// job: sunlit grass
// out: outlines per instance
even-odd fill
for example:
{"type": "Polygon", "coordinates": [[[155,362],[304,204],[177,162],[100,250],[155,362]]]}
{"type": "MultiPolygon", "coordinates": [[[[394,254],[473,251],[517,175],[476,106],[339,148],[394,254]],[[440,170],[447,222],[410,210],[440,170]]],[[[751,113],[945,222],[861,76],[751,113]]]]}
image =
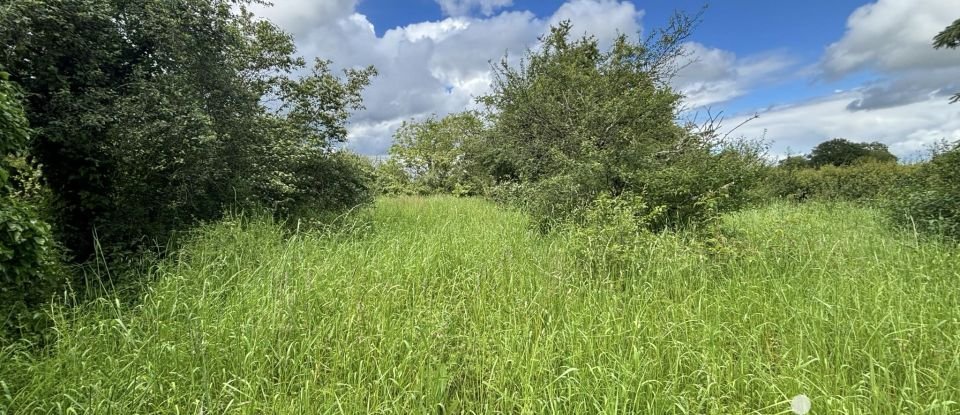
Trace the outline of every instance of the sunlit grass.
{"type": "Polygon", "coordinates": [[[726,217],[721,249],[709,249],[686,235],[657,235],[636,248],[636,257],[612,275],[598,275],[565,235],[542,236],[531,231],[524,216],[479,200],[406,198],[382,200],[335,231],[289,234],[268,221],[236,219],[206,228],[190,246],[152,271],[156,281],[135,307],[107,299],[57,315],[59,342],[41,354],[13,346],[0,351],[0,412],[25,413],[461,413],[789,413],[789,398],[802,393],[813,399],[813,413],[956,413],[960,406],[960,352],[960,256],[956,247],[921,241],[887,230],[876,212],[842,205],[775,205],[726,217]]]}

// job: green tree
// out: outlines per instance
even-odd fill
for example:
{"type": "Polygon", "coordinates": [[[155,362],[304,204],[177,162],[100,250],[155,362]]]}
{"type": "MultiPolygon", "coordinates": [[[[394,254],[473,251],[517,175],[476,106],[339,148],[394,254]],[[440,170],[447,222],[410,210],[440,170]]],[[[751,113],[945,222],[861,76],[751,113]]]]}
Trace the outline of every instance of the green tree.
{"type": "Polygon", "coordinates": [[[259,20],[245,9],[254,0],[176,0],[160,2],[147,0],[12,0],[0,6],[0,42],[5,45],[0,60],[27,93],[26,114],[37,131],[32,153],[45,168],[45,176],[56,197],[58,220],[66,245],[82,259],[93,251],[93,231],[106,243],[129,247],[160,238],[195,221],[216,219],[228,204],[263,204],[284,212],[296,211],[295,205],[314,201],[333,177],[315,177],[322,163],[334,163],[331,145],[346,138],[345,124],[349,111],[361,108],[360,92],[374,73],[372,68],[348,71],[342,79],[331,72],[329,62],[318,61],[305,76],[306,62],[296,56],[292,38],[267,21],[259,20]]]}
{"type": "MultiPolygon", "coordinates": [[[[935,36],[933,45],[937,49],[945,48],[954,49],[960,46],[960,19],[956,20],[937,35],[935,36]]],[[[956,93],[951,99],[951,104],[960,101],[960,93],[956,93]]]]}
{"type": "Polygon", "coordinates": [[[891,153],[886,145],[877,142],[869,143],[857,143],[841,138],[837,138],[820,143],[813,149],[808,157],[811,164],[815,167],[820,167],[829,165],[838,166],[848,166],[863,161],[872,160],[880,162],[896,162],[897,158],[891,153]]]}
{"type": "Polygon", "coordinates": [[[722,196],[741,191],[743,170],[726,168],[726,164],[742,159],[721,152],[715,128],[697,129],[676,123],[682,96],[668,85],[675,59],[683,53],[682,42],[690,33],[696,20],[678,15],[667,29],[658,31],[644,42],[634,42],[625,35],[619,36],[608,50],[602,51],[596,38],[571,39],[571,23],[565,22],[553,28],[520,65],[510,65],[506,59],[496,66],[492,93],[480,100],[487,106],[492,124],[490,134],[491,148],[497,149],[496,159],[516,178],[519,203],[531,210],[544,226],[571,219],[602,195],[646,200],[645,206],[663,211],[661,219],[649,222],[653,228],[701,221],[737,199],[722,196]]]}
{"type": "Polygon", "coordinates": [[[483,167],[477,156],[484,131],[484,126],[477,114],[470,112],[449,115],[439,119],[432,117],[420,122],[405,122],[394,135],[394,142],[389,151],[391,159],[404,169],[410,177],[413,187],[420,193],[449,193],[466,194],[481,193],[487,182],[484,176],[483,167]]]}
{"type": "Polygon", "coordinates": [[[778,167],[786,169],[791,170],[806,168],[811,167],[811,163],[806,157],[802,156],[790,156],[783,159],[778,162],[778,167]]]}

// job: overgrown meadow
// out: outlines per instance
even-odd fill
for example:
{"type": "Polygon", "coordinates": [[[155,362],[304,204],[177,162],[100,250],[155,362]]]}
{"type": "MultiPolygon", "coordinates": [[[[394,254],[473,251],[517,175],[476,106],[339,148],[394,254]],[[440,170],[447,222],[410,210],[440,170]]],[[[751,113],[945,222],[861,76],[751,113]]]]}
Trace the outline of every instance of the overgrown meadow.
{"type": "Polygon", "coordinates": [[[184,249],[156,266],[146,277],[155,282],[133,305],[108,297],[73,309],[55,307],[57,342],[38,355],[19,345],[5,347],[0,354],[1,409],[20,413],[789,413],[788,399],[800,393],[811,397],[815,413],[954,413],[960,388],[960,325],[957,319],[960,257],[955,247],[887,230],[877,211],[840,204],[773,205],[724,217],[722,228],[731,236],[719,245],[702,244],[686,233],[641,236],[630,249],[633,259],[599,273],[589,254],[602,255],[566,233],[544,236],[531,230],[527,216],[480,200],[418,197],[380,200],[374,207],[323,231],[291,233],[266,218],[238,217],[201,229],[184,249]]]}
{"type": "MultiPolygon", "coordinates": [[[[807,154],[776,160],[756,138],[733,137],[718,118],[686,122],[684,95],[670,86],[702,14],[678,14],[643,37],[623,33],[606,48],[565,21],[553,25],[519,61],[492,60],[490,89],[474,110],[407,121],[395,132],[388,158],[376,160],[345,150],[350,115],[363,110],[363,90],[378,75],[374,67],[338,70],[331,61],[299,57],[292,36],[249,10],[254,0],[11,0],[0,4],[0,226],[0,414],[568,413],[803,414],[809,398],[813,413],[875,414],[902,413],[948,414],[960,411],[960,145],[946,139],[918,163],[904,164],[883,143],[824,137],[807,154]]],[[[933,39],[936,48],[960,47],[960,19],[933,39]]]]}

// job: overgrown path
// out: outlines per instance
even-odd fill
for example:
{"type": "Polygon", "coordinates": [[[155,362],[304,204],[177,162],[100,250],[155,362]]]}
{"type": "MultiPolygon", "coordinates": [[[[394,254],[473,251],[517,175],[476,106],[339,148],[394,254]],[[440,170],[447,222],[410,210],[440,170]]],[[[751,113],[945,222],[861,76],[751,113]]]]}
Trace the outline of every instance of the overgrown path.
{"type": "Polygon", "coordinates": [[[785,413],[788,398],[803,392],[812,398],[817,413],[951,413],[960,406],[960,340],[960,258],[955,247],[915,240],[886,230],[874,212],[840,205],[774,206],[726,218],[727,235],[709,242],[682,235],[656,235],[635,248],[628,261],[599,264],[568,235],[541,236],[531,231],[524,216],[479,200],[406,198],[381,200],[374,209],[350,218],[336,232],[288,234],[270,222],[233,220],[209,228],[179,256],[156,269],[157,282],[133,309],[107,300],[60,317],[60,342],[42,357],[13,347],[0,352],[0,412],[173,413],[456,413],[460,412],[561,413],[785,413]]]}

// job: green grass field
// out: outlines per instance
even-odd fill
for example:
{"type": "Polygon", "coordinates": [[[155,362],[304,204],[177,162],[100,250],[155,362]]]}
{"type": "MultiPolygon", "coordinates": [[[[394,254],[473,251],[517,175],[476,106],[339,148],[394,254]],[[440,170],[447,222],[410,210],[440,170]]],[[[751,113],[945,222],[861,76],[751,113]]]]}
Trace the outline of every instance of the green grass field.
{"type": "Polygon", "coordinates": [[[301,232],[291,236],[269,221],[235,219],[203,229],[193,243],[152,270],[154,283],[134,305],[108,299],[56,314],[59,340],[43,353],[12,345],[0,350],[0,412],[21,413],[208,414],[231,413],[691,413],[790,413],[789,398],[804,393],[813,400],[813,414],[958,413],[960,395],[960,249],[889,231],[875,211],[841,205],[776,205],[726,216],[720,250],[681,234],[654,235],[636,247],[630,261],[603,268],[585,258],[567,234],[540,235],[531,230],[524,216],[480,200],[444,198],[383,199],[333,232],[301,232]]]}

